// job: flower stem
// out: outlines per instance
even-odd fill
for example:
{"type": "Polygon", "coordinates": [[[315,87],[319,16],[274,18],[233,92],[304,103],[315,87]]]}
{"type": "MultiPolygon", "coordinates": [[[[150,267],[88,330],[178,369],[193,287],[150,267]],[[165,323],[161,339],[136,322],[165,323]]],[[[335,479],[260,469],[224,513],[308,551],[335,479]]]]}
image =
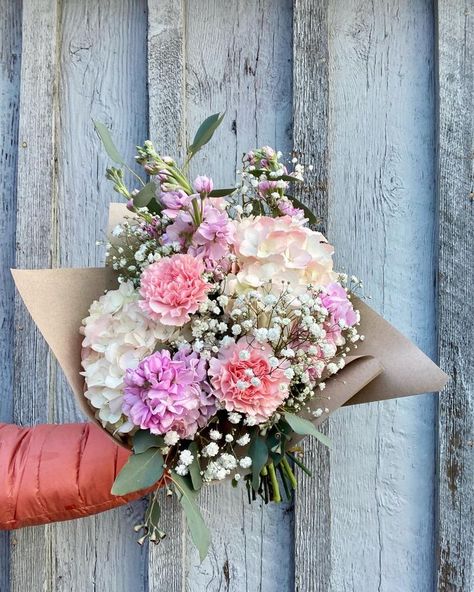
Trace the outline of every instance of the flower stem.
{"type": "Polygon", "coordinates": [[[290,482],[293,489],[296,489],[297,485],[297,481],[295,476],[289,464],[287,459],[284,457],[281,462],[283,468],[285,472],[288,477],[290,482]]]}
{"type": "Polygon", "coordinates": [[[268,472],[270,477],[272,488],[273,493],[272,497],[272,501],[279,503],[282,501],[281,498],[279,486],[273,462],[271,462],[267,465],[268,467],[268,472]]]}
{"type": "Polygon", "coordinates": [[[287,452],[287,456],[299,467],[309,476],[312,477],[312,473],[296,456],[287,452]]]}

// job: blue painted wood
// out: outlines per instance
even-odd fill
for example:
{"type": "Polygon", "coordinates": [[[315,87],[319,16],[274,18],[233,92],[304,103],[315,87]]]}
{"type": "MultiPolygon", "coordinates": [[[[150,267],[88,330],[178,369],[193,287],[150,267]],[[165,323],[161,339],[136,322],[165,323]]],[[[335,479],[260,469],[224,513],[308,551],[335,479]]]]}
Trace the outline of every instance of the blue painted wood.
{"type": "MultiPolygon", "coordinates": [[[[14,317],[12,304],[14,295],[14,289],[9,269],[15,264],[16,192],[16,174],[18,139],[18,107],[20,75],[21,18],[21,7],[19,3],[1,0],[0,9],[2,16],[0,20],[0,394],[0,421],[11,421],[13,403],[11,386],[13,378],[13,347],[14,317]]],[[[0,531],[0,591],[7,592],[9,588],[9,535],[0,531]]]]}

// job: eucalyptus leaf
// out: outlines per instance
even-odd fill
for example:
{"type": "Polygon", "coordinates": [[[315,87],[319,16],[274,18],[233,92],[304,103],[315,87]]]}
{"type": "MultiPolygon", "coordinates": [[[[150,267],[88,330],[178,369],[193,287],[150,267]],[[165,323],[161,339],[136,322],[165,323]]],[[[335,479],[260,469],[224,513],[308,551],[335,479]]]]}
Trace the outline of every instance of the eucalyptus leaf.
{"type": "Polygon", "coordinates": [[[111,160],[118,164],[124,165],[125,162],[115,145],[108,129],[103,123],[93,120],[94,127],[102,142],[105,150],[107,154],[111,160]]]}
{"type": "Polygon", "coordinates": [[[330,448],[331,444],[330,440],[325,435],[318,431],[312,422],[299,416],[286,412],[284,415],[286,421],[294,432],[300,435],[309,435],[313,436],[318,439],[321,443],[330,448]]]}
{"type": "Polygon", "coordinates": [[[133,197],[133,203],[135,207],[139,208],[148,206],[151,201],[155,198],[156,186],[154,182],[150,181],[135,195],[133,197]]]}
{"type": "Polygon", "coordinates": [[[152,434],[147,430],[139,430],[133,437],[133,449],[135,454],[140,454],[151,448],[158,448],[164,446],[164,440],[162,436],[152,434]]]}
{"type": "Polygon", "coordinates": [[[151,448],[142,453],[136,454],[132,454],[117,477],[111,490],[112,494],[120,496],[153,486],[162,477],[164,460],[159,448],[151,448]]]}
{"type": "Polygon", "coordinates": [[[198,550],[201,563],[204,559],[208,552],[211,540],[209,531],[203,519],[199,508],[196,501],[197,495],[190,487],[187,481],[180,476],[173,472],[172,477],[175,487],[178,499],[182,507],[185,514],[188,526],[193,542],[198,550]]]}
{"type": "Polygon", "coordinates": [[[302,182],[302,179],[297,178],[291,175],[282,175],[276,178],[278,180],[282,180],[288,182],[302,182]]]}
{"type": "Polygon", "coordinates": [[[208,194],[208,197],[213,197],[215,198],[220,197],[224,197],[231,194],[235,192],[237,188],[233,187],[234,188],[230,188],[216,189],[212,191],[208,194]]]}
{"type": "Polygon", "coordinates": [[[303,210],[305,216],[311,224],[315,224],[319,223],[317,218],[311,210],[303,203],[295,197],[293,196],[287,196],[288,198],[293,204],[296,207],[303,210]]]}
{"type": "Polygon", "coordinates": [[[192,144],[188,148],[188,159],[195,155],[202,147],[210,141],[214,133],[221,123],[225,115],[225,112],[211,115],[202,123],[197,131],[192,144]]]}
{"type": "Polygon", "coordinates": [[[198,448],[196,442],[192,441],[188,448],[188,449],[194,457],[193,461],[189,467],[189,472],[194,490],[197,491],[201,489],[202,485],[201,468],[198,456],[198,448]]]}
{"type": "Polygon", "coordinates": [[[153,528],[153,529],[157,530],[158,528],[159,521],[161,517],[161,508],[159,503],[156,498],[156,495],[154,494],[151,499],[145,515],[145,520],[148,526],[153,528]]]}
{"type": "Polygon", "coordinates": [[[257,431],[250,444],[248,452],[249,457],[252,459],[252,486],[255,492],[258,490],[260,481],[260,472],[265,465],[268,459],[268,448],[265,439],[258,435],[257,431]]]}

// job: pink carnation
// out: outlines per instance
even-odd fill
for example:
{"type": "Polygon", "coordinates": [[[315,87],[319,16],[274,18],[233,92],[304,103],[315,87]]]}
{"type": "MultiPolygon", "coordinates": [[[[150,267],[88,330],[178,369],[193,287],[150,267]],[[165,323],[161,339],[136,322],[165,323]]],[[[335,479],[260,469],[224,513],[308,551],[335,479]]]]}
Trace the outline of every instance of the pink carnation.
{"type": "Polygon", "coordinates": [[[154,434],[163,434],[172,430],[177,432],[181,438],[189,439],[194,437],[197,430],[205,425],[210,417],[216,412],[216,400],[209,392],[209,385],[205,382],[206,378],[205,362],[195,353],[180,351],[172,357],[167,349],[156,352],[143,360],[136,369],[130,369],[126,371],[123,407],[123,411],[129,418],[133,424],[154,434]]]}
{"type": "Polygon", "coordinates": [[[254,417],[258,424],[270,418],[287,397],[290,380],[285,375],[284,370],[290,365],[287,361],[274,368],[269,364],[269,358],[273,356],[273,351],[269,345],[257,346],[250,344],[247,338],[243,338],[236,343],[225,348],[220,352],[218,358],[212,358],[209,363],[210,367],[208,371],[214,391],[215,396],[223,403],[226,410],[239,412],[254,417]],[[255,381],[245,371],[252,370],[255,381]],[[247,388],[241,388],[243,384],[247,384],[247,388]],[[246,355],[240,355],[244,350],[246,355]]]}
{"type": "Polygon", "coordinates": [[[330,283],[324,290],[320,297],[323,305],[330,313],[333,320],[337,325],[341,320],[348,328],[354,325],[359,321],[358,316],[354,309],[352,304],[348,297],[347,293],[341,285],[337,283],[330,283]]]}
{"type": "Polygon", "coordinates": [[[163,325],[181,326],[190,320],[189,315],[195,313],[206,297],[210,285],[203,279],[204,267],[203,262],[194,258],[190,255],[178,254],[165,258],[154,263],[144,270],[141,277],[140,294],[142,298],[140,305],[152,320],[159,320],[163,325]]]}

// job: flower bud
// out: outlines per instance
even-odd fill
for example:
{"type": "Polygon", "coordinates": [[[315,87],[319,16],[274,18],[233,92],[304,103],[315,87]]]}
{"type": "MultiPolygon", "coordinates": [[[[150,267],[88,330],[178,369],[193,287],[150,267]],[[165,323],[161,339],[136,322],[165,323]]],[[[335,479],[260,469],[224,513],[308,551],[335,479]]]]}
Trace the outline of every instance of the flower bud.
{"type": "Polygon", "coordinates": [[[212,179],[205,176],[198,176],[194,182],[194,188],[197,193],[201,194],[209,194],[213,189],[213,183],[212,179]]]}

